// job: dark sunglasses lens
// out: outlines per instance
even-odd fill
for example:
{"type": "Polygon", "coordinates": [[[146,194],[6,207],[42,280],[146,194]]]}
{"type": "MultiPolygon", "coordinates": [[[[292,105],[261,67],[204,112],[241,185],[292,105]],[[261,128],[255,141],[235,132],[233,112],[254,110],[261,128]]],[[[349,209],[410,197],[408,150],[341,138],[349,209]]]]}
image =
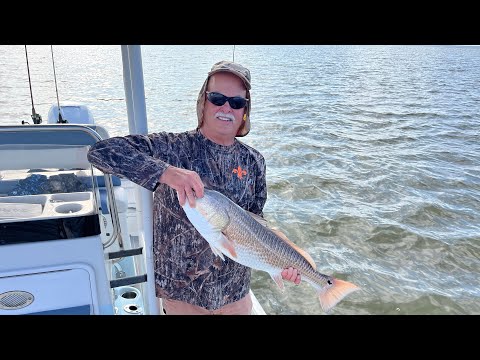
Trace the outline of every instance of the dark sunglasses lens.
{"type": "Polygon", "coordinates": [[[208,93],[207,96],[208,100],[213,104],[217,106],[221,106],[224,105],[227,100],[227,97],[222,94],[211,92],[213,93],[208,93]]]}
{"type": "Polygon", "coordinates": [[[217,106],[223,106],[228,99],[230,105],[232,109],[240,109],[245,107],[247,102],[248,101],[244,98],[239,96],[230,98],[220,93],[212,92],[211,92],[207,94],[207,96],[208,100],[213,104],[217,106]]]}
{"type": "Polygon", "coordinates": [[[229,99],[229,103],[232,109],[237,109],[244,108],[246,105],[246,99],[241,97],[234,97],[229,99]]]}

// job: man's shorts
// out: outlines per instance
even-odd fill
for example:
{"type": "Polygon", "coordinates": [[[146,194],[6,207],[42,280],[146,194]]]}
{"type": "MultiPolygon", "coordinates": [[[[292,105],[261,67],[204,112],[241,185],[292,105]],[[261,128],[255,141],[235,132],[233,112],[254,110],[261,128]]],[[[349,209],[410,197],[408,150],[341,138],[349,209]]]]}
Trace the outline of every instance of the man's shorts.
{"type": "Polygon", "coordinates": [[[208,310],[204,308],[184,302],[175,300],[162,299],[162,303],[164,311],[167,315],[251,315],[253,303],[249,292],[245,297],[235,302],[224,305],[224,306],[214,310],[208,310]]]}

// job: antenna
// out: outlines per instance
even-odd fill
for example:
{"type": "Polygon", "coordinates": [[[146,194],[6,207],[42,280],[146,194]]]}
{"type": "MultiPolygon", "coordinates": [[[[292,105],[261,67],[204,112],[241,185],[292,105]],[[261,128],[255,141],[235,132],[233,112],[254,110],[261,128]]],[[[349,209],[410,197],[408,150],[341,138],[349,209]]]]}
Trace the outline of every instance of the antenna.
{"type": "Polygon", "coordinates": [[[59,118],[57,122],[58,123],[68,123],[68,121],[67,120],[62,118],[60,105],[59,102],[58,90],[57,85],[55,69],[53,51],[53,47],[51,44],[51,48],[52,60],[53,68],[55,84],[57,101],[58,112],[59,118]]]}
{"type": "MultiPolygon", "coordinates": [[[[28,75],[30,91],[32,106],[32,113],[31,117],[33,121],[34,124],[40,124],[42,121],[42,117],[38,114],[36,112],[34,106],[33,96],[31,82],[29,67],[28,58],[27,47],[25,44],[25,48],[27,67],[28,75]]],[[[22,120],[22,124],[28,123],[23,121],[22,120]]]]}

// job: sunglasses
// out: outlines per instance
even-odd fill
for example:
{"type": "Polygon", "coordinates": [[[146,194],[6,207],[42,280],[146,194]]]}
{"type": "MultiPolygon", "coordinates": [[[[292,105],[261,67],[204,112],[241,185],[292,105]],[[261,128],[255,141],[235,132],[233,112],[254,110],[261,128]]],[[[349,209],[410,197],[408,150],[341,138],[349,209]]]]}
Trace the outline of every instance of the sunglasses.
{"type": "Polygon", "coordinates": [[[228,97],[220,93],[216,92],[208,92],[207,90],[206,95],[207,93],[207,99],[213,104],[217,106],[222,106],[228,101],[231,108],[234,109],[240,109],[245,107],[247,103],[248,99],[238,96],[232,97],[228,97]]]}

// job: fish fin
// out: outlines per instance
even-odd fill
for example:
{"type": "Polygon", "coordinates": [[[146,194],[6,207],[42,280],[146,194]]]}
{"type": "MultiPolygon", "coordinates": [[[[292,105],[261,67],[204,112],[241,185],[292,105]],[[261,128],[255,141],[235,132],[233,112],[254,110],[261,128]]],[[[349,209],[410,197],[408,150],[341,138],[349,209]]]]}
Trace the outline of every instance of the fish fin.
{"type": "Polygon", "coordinates": [[[236,259],[237,258],[237,254],[235,249],[235,245],[234,241],[230,240],[222,233],[220,233],[220,237],[218,242],[223,249],[230,254],[232,258],[236,259]]]}
{"type": "Polygon", "coordinates": [[[262,217],[261,216],[249,211],[246,211],[249,215],[262,225],[266,227],[267,227],[267,220],[266,220],[262,217]]]}
{"type": "Polygon", "coordinates": [[[284,284],[283,279],[281,273],[282,272],[277,272],[279,273],[269,273],[271,277],[275,282],[280,289],[280,290],[284,291],[284,284]]]}
{"type": "Polygon", "coordinates": [[[331,278],[332,284],[326,286],[318,289],[317,294],[322,308],[326,313],[337,304],[341,300],[347,295],[354,291],[361,289],[354,284],[340,279],[331,278]]]}
{"type": "Polygon", "coordinates": [[[279,237],[286,242],[291,246],[305,258],[313,268],[314,269],[316,269],[316,265],[312,257],[304,250],[287,238],[287,236],[279,230],[270,228],[270,230],[276,234],[279,237]]]}
{"type": "Polygon", "coordinates": [[[218,249],[216,248],[211,244],[209,244],[211,249],[214,254],[218,256],[224,261],[225,261],[225,259],[222,252],[218,249]]]}

